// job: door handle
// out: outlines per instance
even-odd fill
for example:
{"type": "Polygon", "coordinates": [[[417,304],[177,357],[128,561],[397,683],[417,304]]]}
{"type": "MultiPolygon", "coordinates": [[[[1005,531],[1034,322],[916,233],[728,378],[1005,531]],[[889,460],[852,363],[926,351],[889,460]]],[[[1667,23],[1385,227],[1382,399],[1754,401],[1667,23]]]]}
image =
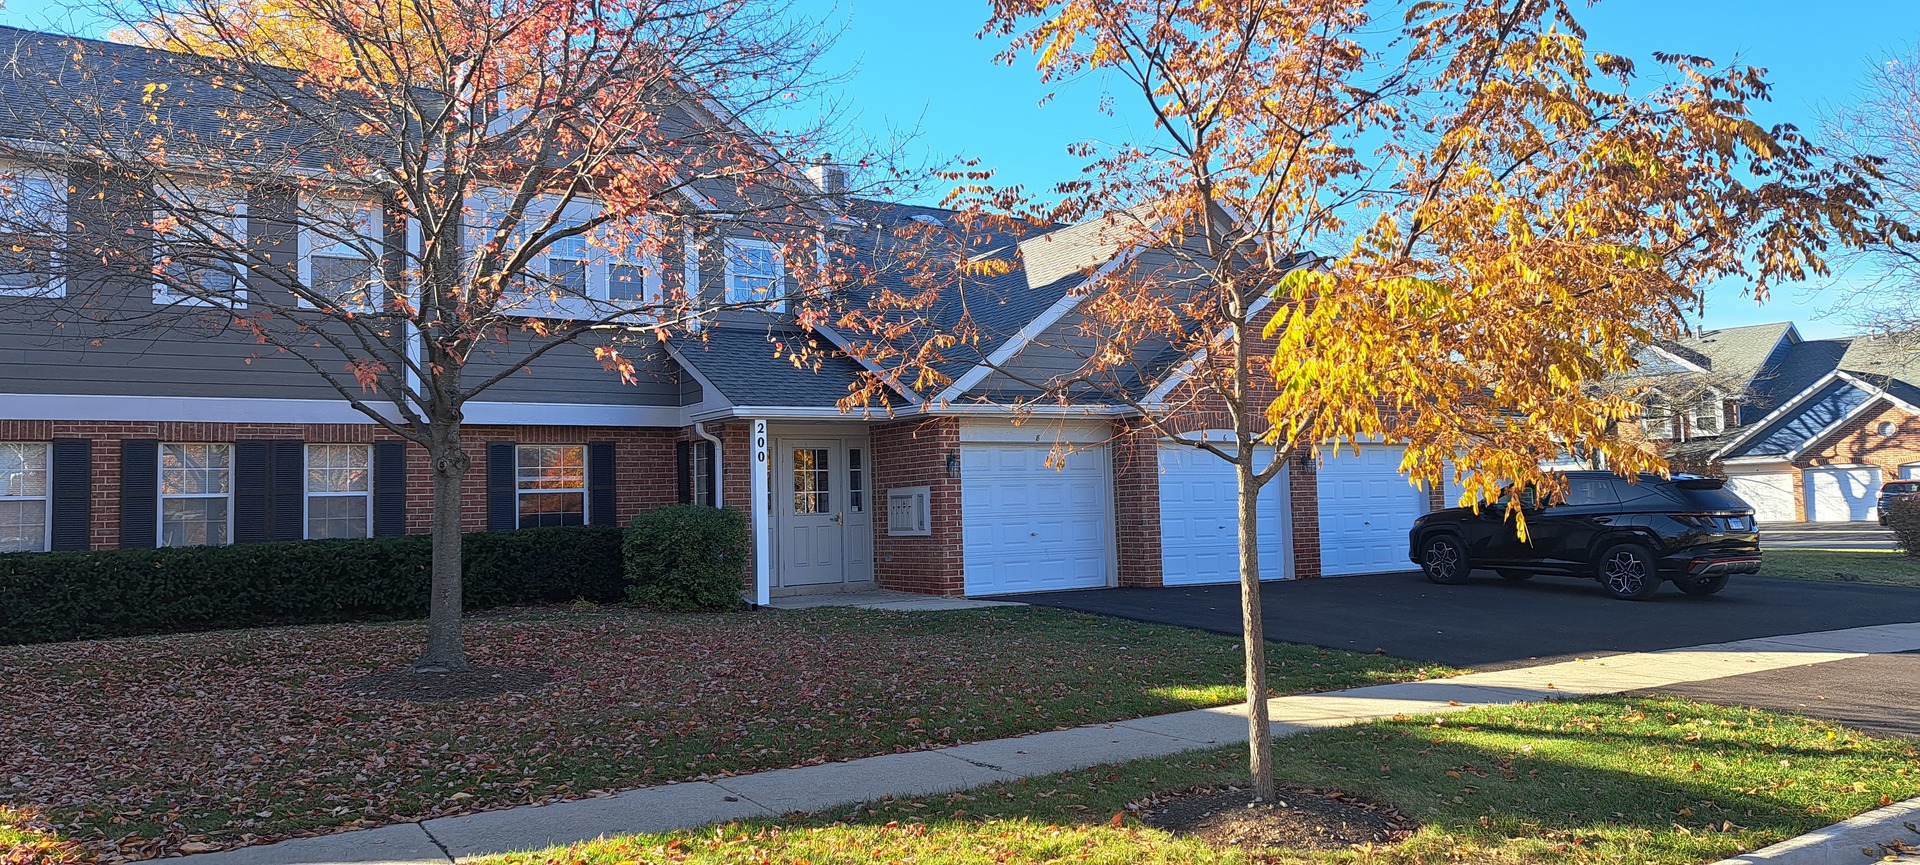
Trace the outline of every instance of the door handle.
{"type": "Polygon", "coordinates": [[[843,524],[843,512],[836,512],[833,516],[833,521],[837,524],[843,524]]]}

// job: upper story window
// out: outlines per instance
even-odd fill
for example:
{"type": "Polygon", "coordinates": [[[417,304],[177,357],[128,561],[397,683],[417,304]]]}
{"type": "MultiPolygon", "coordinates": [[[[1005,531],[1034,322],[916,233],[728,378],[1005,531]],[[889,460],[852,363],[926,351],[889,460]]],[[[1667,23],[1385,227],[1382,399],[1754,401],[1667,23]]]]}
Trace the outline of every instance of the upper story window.
{"type": "MultiPolygon", "coordinates": [[[[501,255],[508,255],[530,232],[544,231],[551,239],[511,281],[518,288],[501,301],[516,313],[544,317],[608,317],[631,307],[658,302],[662,293],[662,269],[653,238],[658,229],[645,219],[635,225],[601,225],[582,231],[600,212],[596,201],[576,201],[565,206],[550,226],[542,227],[554,213],[551,205],[540,201],[529,205],[516,230],[502,240],[501,255]]],[[[469,199],[468,249],[476,250],[496,239],[500,211],[507,206],[508,198],[500,192],[486,192],[469,199]]]]}
{"type": "Polygon", "coordinates": [[[1690,430],[1694,435],[1705,436],[1719,435],[1724,429],[1724,419],[1723,396],[1717,390],[1707,390],[1693,406],[1689,419],[1690,430]]]}
{"type": "Polygon", "coordinates": [[[155,190],[162,203],[152,213],[156,281],[153,290],[154,303],[167,305],[244,306],[244,259],[247,241],[247,207],[244,192],[239,190],[184,186],[173,189],[155,190]]]}
{"type": "Polygon", "coordinates": [[[302,199],[298,276],[308,295],[300,297],[301,306],[317,307],[323,302],[348,310],[374,310],[383,304],[384,283],[380,266],[385,227],[380,207],[375,203],[362,201],[310,201],[302,199]]]}
{"type": "Polygon", "coordinates": [[[160,546],[167,547],[228,544],[232,536],[231,477],[232,446],[228,444],[170,444],[160,445],[160,534],[160,546]]]}
{"type": "Polygon", "coordinates": [[[0,169],[0,296],[57,298],[64,295],[65,285],[59,271],[66,227],[66,184],[62,180],[40,172],[0,169]]]}
{"type": "Polygon", "coordinates": [[[783,254],[780,245],[764,240],[741,238],[726,238],[725,243],[725,302],[729,304],[743,304],[773,302],[777,305],[785,293],[785,276],[783,254]]]}
{"type": "Polygon", "coordinates": [[[49,513],[50,445],[43,443],[0,443],[0,553],[44,551],[49,548],[49,513]]]}
{"type": "Polygon", "coordinates": [[[1665,440],[1674,438],[1674,426],[1671,405],[1664,396],[1656,393],[1648,396],[1643,404],[1644,409],[1641,421],[1643,431],[1649,439],[1665,440]]]}

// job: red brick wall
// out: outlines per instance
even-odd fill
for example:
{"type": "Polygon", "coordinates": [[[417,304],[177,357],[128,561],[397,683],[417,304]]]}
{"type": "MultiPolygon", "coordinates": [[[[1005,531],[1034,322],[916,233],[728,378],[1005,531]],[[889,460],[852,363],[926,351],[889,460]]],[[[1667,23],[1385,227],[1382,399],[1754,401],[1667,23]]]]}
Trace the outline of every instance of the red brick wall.
{"type": "Polygon", "coordinates": [[[960,479],[947,477],[947,456],[959,454],[959,423],[953,417],[892,423],[872,427],[870,439],[875,505],[873,512],[875,581],[882,588],[956,597],[964,593],[964,567],[960,513],[960,479]],[[885,492],[893,487],[929,486],[931,536],[888,536],[885,492]]]}
{"type": "Polygon", "coordinates": [[[1312,459],[1302,460],[1296,455],[1289,469],[1287,480],[1289,487],[1293,558],[1293,577],[1301,579],[1311,579],[1322,577],[1316,464],[1312,459]]]}
{"type": "MultiPolygon", "coordinates": [[[[0,441],[49,441],[55,438],[80,438],[92,440],[92,510],[90,541],[95,550],[119,546],[120,440],[153,439],[165,442],[229,442],[266,439],[297,439],[312,443],[357,444],[398,440],[389,430],[370,424],[280,424],[0,420],[0,441]]],[[[622,524],[644,510],[676,500],[673,453],[676,430],[611,427],[469,425],[463,429],[463,447],[473,460],[463,488],[463,529],[480,532],[486,528],[486,445],[491,442],[583,444],[600,441],[614,441],[617,466],[616,517],[622,524]]],[[[428,532],[431,521],[431,469],[424,449],[410,445],[407,450],[407,529],[411,534],[428,532]]]]}
{"type": "MultiPolygon", "coordinates": [[[[1883,481],[1899,478],[1900,466],[1920,462],[1920,418],[1883,400],[1820,441],[1793,463],[1796,470],[1835,465],[1870,465],[1880,468],[1883,481]],[[1882,423],[1893,424],[1893,436],[1883,436],[1878,431],[1882,423]]],[[[1801,504],[1801,518],[1805,519],[1804,475],[1795,470],[1793,479],[1797,499],[1801,504]]]]}
{"type": "Polygon", "coordinates": [[[1116,434],[1109,446],[1113,465],[1113,488],[1118,560],[1118,585],[1126,587],[1158,587],[1163,585],[1161,532],[1159,494],[1158,434],[1146,424],[1123,422],[1116,424],[1116,434]]]}

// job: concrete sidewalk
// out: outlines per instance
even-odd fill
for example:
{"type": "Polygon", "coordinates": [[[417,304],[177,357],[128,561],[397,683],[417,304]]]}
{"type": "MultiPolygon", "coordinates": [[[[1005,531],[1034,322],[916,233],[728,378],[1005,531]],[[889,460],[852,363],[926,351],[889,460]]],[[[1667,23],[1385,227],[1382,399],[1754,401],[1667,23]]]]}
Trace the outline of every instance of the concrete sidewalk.
{"type": "MultiPolygon", "coordinates": [[[[640,789],[599,798],[513,808],[186,857],[182,865],[444,865],[501,853],[574,843],[608,835],[688,829],[718,822],[821,810],[884,798],[929,795],[1099,765],[1211,748],[1245,739],[1246,723],[1242,707],[1232,705],[923,751],[640,789]]],[[[1572,698],[1678,684],[1920,648],[1920,623],[1865,627],[1580,660],[1433,680],[1275,698],[1269,702],[1275,736],[1399,715],[1455,712],[1476,706],[1572,698]]]]}

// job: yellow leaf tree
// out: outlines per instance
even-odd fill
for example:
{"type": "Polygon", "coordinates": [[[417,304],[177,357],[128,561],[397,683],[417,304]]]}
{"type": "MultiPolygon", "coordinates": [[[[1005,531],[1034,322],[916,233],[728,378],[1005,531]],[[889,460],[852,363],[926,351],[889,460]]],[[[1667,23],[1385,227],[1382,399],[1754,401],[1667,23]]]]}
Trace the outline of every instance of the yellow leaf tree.
{"type": "MultiPolygon", "coordinates": [[[[1142,431],[1225,458],[1236,469],[1251,774],[1259,797],[1272,796],[1256,497],[1289,463],[1376,441],[1404,445],[1402,469],[1417,485],[1438,485],[1451,472],[1468,502],[1493,501],[1504,484],[1532,485],[1553,496],[1561,485],[1541,464],[1577,447],[1624,473],[1663,470],[1658,455],[1607,432],[1639,408],[1591,385],[1609,373],[1631,369],[1637,347],[1681,332],[1706,283],[1738,278],[1760,296],[1775,282],[1824,272],[1827,245],[1856,238],[1866,200],[1857,163],[1835,161],[1791,127],[1760,128],[1747,108],[1768,93],[1760,70],[1656,54],[1657,75],[1644,75],[1625,57],[1596,51],[1562,0],[1469,0],[1396,6],[1355,0],[995,0],[988,32],[1010,38],[1005,61],[1031,59],[1046,82],[1104,76],[1115,104],[1132,103],[1154,121],[1137,139],[1078,147],[1087,168],[1043,202],[972,176],[955,197],[978,217],[1047,225],[1100,222],[1111,249],[1144,251],[1088,266],[1074,325],[1038,337],[1063,372],[1040,377],[1008,363],[998,373],[1029,376],[1011,408],[1093,400],[1124,409],[1142,431]],[[1199,436],[1194,417],[1224,434],[1199,436]]],[[[893,381],[941,384],[954,359],[991,364],[976,331],[915,325],[912,313],[979,284],[980,254],[922,255],[939,277],[896,280],[891,331],[864,351],[893,381]]]]}

